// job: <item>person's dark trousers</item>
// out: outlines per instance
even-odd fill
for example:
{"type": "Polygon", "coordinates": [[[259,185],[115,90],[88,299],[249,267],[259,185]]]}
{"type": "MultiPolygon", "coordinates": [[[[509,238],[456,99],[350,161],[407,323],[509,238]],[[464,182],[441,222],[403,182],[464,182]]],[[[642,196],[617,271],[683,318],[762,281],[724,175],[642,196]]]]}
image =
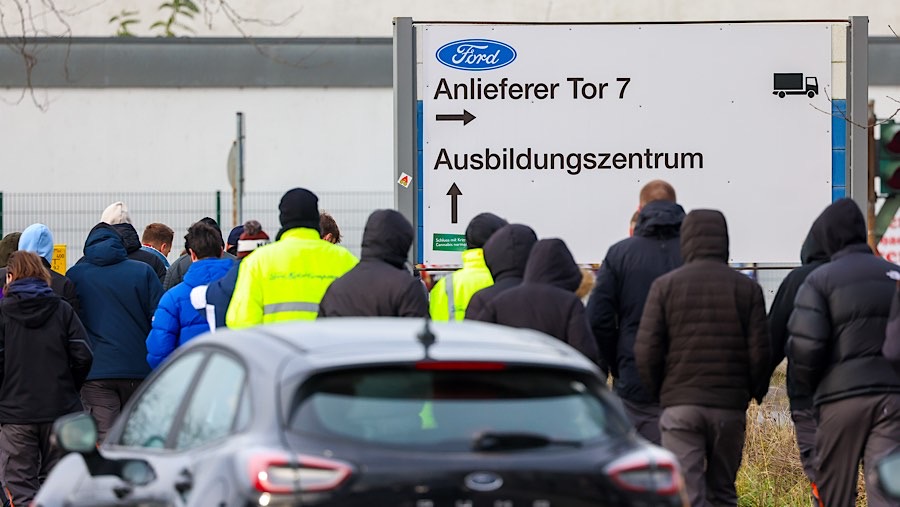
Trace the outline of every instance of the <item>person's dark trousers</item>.
{"type": "Polygon", "coordinates": [[[652,443],[657,445],[661,445],[661,435],[659,427],[660,416],[662,411],[661,407],[657,404],[651,404],[635,403],[623,398],[621,398],[626,414],[632,424],[640,435],[652,443]]]}
{"type": "Polygon", "coordinates": [[[3,424],[0,434],[0,481],[4,485],[6,494],[12,505],[19,506],[27,506],[39,490],[41,483],[40,477],[45,477],[65,453],[51,442],[52,423],[41,424],[3,424]]]}
{"type": "Polygon", "coordinates": [[[663,409],[660,421],[662,445],[674,454],[681,465],[689,500],[692,507],[737,507],[737,497],[735,481],[741,462],[745,437],[746,415],[745,410],[724,409],[690,405],[678,405],[663,409]]]}
{"type": "Polygon", "coordinates": [[[815,439],[817,423],[817,413],[815,408],[812,407],[808,408],[791,410],[791,415],[795,428],[800,460],[804,471],[811,483],[815,483],[815,439]]]}
{"type": "Polygon", "coordinates": [[[884,457],[900,449],[900,394],[882,394],[854,397],[820,405],[816,441],[816,481],[823,504],[829,507],[851,506],[855,505],[859,460],[864,459],[866,492],[869,507],[897,506],[897,501],[886,498],[877,486],[877,463],[884,457]]]}
{"type": "Polygon", "coordinates": [[[84,408],[96,419],[98,430],[98,443],[102,442],[124,406],[143,381],[136,379],[103,379],[86,381],[81,388],[81,397],[84,408]]]}

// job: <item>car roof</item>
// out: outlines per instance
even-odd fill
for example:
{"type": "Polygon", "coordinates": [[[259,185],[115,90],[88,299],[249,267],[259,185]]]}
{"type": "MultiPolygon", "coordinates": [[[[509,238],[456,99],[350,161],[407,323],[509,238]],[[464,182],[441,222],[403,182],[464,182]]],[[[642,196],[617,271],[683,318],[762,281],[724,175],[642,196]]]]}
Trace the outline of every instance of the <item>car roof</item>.
{"type": "MultiPolygon", "coordinates": [[[[212,340],[223,342],[244,354],[256,356],[272,347],[260,347],[260,341],[278,341],[292,350],[314,369],[373,365],[377,364],[414,362],[426,359],[425,348],[417,337],[425,328],[425,319],[413,318],[333,318],[264,325],[246,329],[221,332],[194,341],[202,342],[212,340]]],[[[456,322],[430,322],[429,326],[435,337],[435,343],[429,349],[428,358],[448,361],[493,361],[549,367],[557,367],[597,372],[597,368],[583,355],[560,340],[540,332],[472,321],[456,322]]]]}

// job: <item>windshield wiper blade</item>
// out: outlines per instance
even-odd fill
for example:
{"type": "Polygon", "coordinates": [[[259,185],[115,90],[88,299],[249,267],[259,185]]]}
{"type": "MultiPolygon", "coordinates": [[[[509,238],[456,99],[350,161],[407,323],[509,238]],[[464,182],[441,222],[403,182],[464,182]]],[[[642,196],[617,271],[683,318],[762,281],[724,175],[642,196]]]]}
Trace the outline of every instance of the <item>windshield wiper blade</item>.
{"type": "Polygon", "coordinates": [[[550,446],[582,447],[582,442],[571,440],[554,440],[544,435],[533,433],[515,433],[485,432],[478,435],[473,442],[472,447],[473,451],[501,451],[531,449],[550,446]]]}

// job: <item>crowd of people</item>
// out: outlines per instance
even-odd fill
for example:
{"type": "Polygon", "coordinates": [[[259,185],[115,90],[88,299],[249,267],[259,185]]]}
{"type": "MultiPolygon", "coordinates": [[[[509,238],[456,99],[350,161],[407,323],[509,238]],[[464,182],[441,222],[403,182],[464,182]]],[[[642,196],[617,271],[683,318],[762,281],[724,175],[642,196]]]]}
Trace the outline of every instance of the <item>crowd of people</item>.
{"type": "Polygon", "coordinates": [[[82,258],[64,275],[51,270],[53,236],[43,223],[0,239],[0,274],[6,279],[0,301],[0,474],[5,494],[13,504],[27,505],[61,454],[50,437],[52,421],[65,414],[86,409],[96,420],[101,441],[142,380],[179,347],[202,333],[285,321],[348,316],[422,317],[440,321],[476,320],[541,331],[567,343],[595,362],[610,381],[638,435],[673,452],[680,462],[691,506],[737,506],[735,479],[742,460],[748,403],[765,399],[774,369],[787,359],[787,390],[801,459],[815,505],[854,506],[858,466],[864,462],[869,506],[893,505],[874,484],[874,464],[900,447],[900,268],[874,255],[866,243],[866,223],[857,205],[847,198],[834,202],[813,222],[800,254],[802,264],[783,281],[767,315],[762,289],[754,280],[728,266],[729,238],[725,215],[716,210],[696,209],[686,214],[670,184],[657,179],[643,186],[629,236],[609,248],[596,276],[579,267],[563,240],[538,237],[534,230],[487,212],[476,215],[466,227],[461,268],[441,278],[429,291],[408,260],[415,233],[409,221],[396,210],[378,210],[370,214],[363,233],[360,259],[340,245],[341,235],[334,218],[320,211],[316,194],[300,187],[284,193],[279,205],[280,229],[272,240],[257,220],[246,221],[224,237],[215,219],[203,218],[188,227],[183,254],[169,264],[175,231],[160,222],[147,225],[139,239],[125,203],[113,203],[100,214],[100,222],[88,233],[82,258]]]}

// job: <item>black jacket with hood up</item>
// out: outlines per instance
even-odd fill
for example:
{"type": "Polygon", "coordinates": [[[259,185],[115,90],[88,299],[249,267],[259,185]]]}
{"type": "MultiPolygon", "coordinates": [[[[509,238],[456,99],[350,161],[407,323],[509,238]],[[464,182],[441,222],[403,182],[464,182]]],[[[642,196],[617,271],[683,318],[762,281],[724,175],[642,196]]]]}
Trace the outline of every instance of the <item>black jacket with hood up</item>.
{"type": "Polygon", "coordinates": [[[83,410],[78,392],[91,367],[92,355],[86,331],[70,305],[64,301],[42,280],[27,278],[16,281],[9,285],[6,296],[0,302],[0,397],[0,424],[35,424],[51,422],[62,415],[83,410]]]}
{"type": "Polygon", "coordinates": [[[888,273],[898,270],[897,266],[874,255],[866,243],[867,235],[865,220],[856,203],[849,199],[841,199],[826,208],[812,226],[813,236],[831,258],[830,262],[811,273],[800,288],[795,300],[795,308],[788,324],[790,335],[787,348],[789,370],[798,396],[813,396],[815,405],[863,395],[900,392],[900,376],[882,352],[890,307],[896,284],[888,273]]]}
{"type": "Polygon", "coordinates": [[[632,402],[647,404],[657,402],[641,383],[634,357],[634,343],[647,295],[654,280],[660,276],[680,266],[682,259],[679,245],[680,229],[685,213],[680,205],[667,201],[652,201],[641,209],[634,231],[634,235],[611,246],[598,272],[595,285],[587,304],[587,314],[601,354],[610,364],[610,370],[616,378],[615,389],[618,395],[632,402]]]}
{"type": "Polygon", "coordinates": [[[660,406],[695,405],[726,409],[745,410],[752,396],[760,402],[767,392],[770,345],[762,290],[756,282],[728,266],[729,239],[725,217],[717,210],[692,210],[682,223],[680,243],[684,266],[654,280],[647,298],[635,343],[635,357],[641,380],[652,395],[659,395],[660,406]]]}
{"type": "Polygon", "coordinates": [[[605,369],[600,360],[595,341],[592,336],[583,305],[575,293],[582,280],[582,273],[564,242],[558,238],[540,240],[535,243],[529,255],[522,284],[505,291],[486,303],[484,309],[476,318],[481,321],[496,323],[512,327],[534,329],[555,337],[569,344],[605,369]]]}
{"type": "Polygon", "coordinates": [[[530,251],[537,239],[535,232],[530,227],[520,224],[509,224],[493,233],[483,247],[485,264],[491,272],[495,284],[484,288],[475,293],[467,306],[465,318],[476,320],[486,303],[501,293],[522,283],[523,276],[530,251]]]}
{"type": "Polygon", "coordinates": [[[135,228],[129,223],[114,224],[113,226],[122,237],[123,241],[129,259],[146,263],[153,269],[159,279],[161,284],[165,281],[167,270],[165,263],[154,253],[143,250],[139,237],[135,228]]]}
{"type": "Polygon", "coordinates": [[[394,210],[377,210],[371,214],[366,224],[362,239],[360,263],[331,284],[319,304],[319,317],[380,316],[425,317],[429,312],[425,286],[404,267],[414,236],[413,227],[406,218],[394,210]]]}
{"type": "MultiPolygon", "coordinates": [[[[800,287],[806,279],[814,270],[828,262],[829,258],[824,249],[815,240],[811,230],[801,248],[801,266],[791,271],[783,280],[775,296],[769,311],[768,321],[772,343],[772,359],[769,370],[769,378],[785,356],[785,350],[788,337],[788,321],[794,309],[794,301],[800,287]]],[[[800,396],[797,392],[789,369],[786,385],[792,411],[812,408],[812,398],[808,396],[800,396]]]]}

